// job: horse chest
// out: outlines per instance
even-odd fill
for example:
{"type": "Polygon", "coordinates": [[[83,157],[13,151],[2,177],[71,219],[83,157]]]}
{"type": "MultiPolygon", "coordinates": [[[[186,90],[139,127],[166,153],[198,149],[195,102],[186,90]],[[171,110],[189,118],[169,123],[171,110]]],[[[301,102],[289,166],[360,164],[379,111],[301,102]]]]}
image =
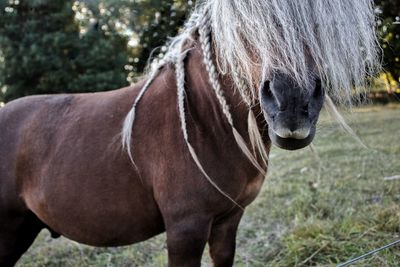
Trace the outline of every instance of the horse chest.
{"type": "Polygon", "coordinates": [[[241,198],[241,202],[244,203],[245,206],[250,204],[256,198],[260,191],[265,177],[264,176],[263,174],[258,174],[258,175],[250,179],[245,187],[241,198]]]}

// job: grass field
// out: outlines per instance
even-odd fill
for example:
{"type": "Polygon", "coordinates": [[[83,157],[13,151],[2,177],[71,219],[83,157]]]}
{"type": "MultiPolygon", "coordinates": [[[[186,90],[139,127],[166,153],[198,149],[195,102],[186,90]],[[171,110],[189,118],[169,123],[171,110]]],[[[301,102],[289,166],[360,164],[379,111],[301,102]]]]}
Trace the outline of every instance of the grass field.
{"type": "MultiPolygon", "coordinates": [[[[391,242],[400,238],[400,179],[390,180],[384,178],[400,175],[400,106],[359,108],[346,116],[350,124],[364,142],[368,145],[368,149],[362,147],[350,136],[342,131],[327,115],[323,113],[314,144],[317,155],[307,148],[299,151],[291,152],[274,148],[271,153],[269,175],[257,200],[247,209],[238,232],[236,266],[334,266],[339,263],[391,242]]],[[[155,238],[143,243],[121,248],[102,249],[85,246],[62,238],[52,240],[48,232],[43,231],[30,249],[19,262],[19,267],[58,266],[165,266],[167,261],[164,235],[155,238]]],[[[360,262],[354,266],[399,266],[400,258],[400,245],[360,262]]],[[[209,264],[208,253],[204,254],[204,266],[209,264]]]]}

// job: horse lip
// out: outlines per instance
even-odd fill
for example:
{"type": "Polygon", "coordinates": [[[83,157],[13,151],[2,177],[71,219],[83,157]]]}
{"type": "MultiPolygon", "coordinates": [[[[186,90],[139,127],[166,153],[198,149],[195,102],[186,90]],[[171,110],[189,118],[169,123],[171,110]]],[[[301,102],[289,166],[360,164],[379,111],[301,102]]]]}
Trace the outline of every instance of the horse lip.
{"type": "Polygon", "coordinates": [[[266,121],[269,126],[268,127],[268,134],[273,145],[286,150],[296,150],[301,149],[309,145],[312,141],[315,135],[315,126],[311,126],[309,129],[309,133],[307,137],[298,139],[291,137],[285,138],[280,136],[272,129],[271,125],[275,124],[273,123],[274,119],[268,115],[268,114],[264,108],[262,108],[263,113],[266,121]]]}
{"type": "Polygon", "coordinates": [[[311,129],[309,134],[306,138],[300,139],[291,138],[291,137],[287,138],[283,138],[281,137],[277,134],[269,127],[269,129],[268,133],[271,140],[274,145],[280,148],[287,150],[296,150],[301,149],[309,145],[312,141],[315,135],[315,128],[311,129]]]}
{"type": "Polygon", "coordinates": [[[281,138],[283,138],[288,139],[288,138],[292,139],[296,139],[300,140],[305,139],[310,135],[311,129],[309,128],[303,128],[295,131],[292,131],[288,129],[284,129],[274,130],[271,129],[273,132],[275,134],[281,138]]]}

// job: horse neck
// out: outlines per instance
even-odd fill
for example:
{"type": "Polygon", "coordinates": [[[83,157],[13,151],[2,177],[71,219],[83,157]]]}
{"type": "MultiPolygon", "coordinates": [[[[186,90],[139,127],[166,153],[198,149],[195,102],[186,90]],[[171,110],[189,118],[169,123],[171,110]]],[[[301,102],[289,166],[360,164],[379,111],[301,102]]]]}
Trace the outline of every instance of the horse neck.
{"type": "MultiPolygon", "coordinates": [[[[232,119],[233,126],[229,121],[211,84],[208,72],[203,60],[202,51],[198,45],[194,45],[187,57],[185,61],[185,85],[186,97],[185,101],[187,122],[187,130],[190,142],[193,146],[197,154],[196,157],[207,161],[202,161],[206,170],[222,170],[226,174],[222,177],[236,177],[238,180],[247,182],[254,178],[260,177],[259,174],[264,172],[262,167],[255,167],[244,151],[244,149],[251,150],[250,137],[248,131],[248,119],[249,109],[242,99],[240,94],[235,91],[233,82],[229,77],[220,75],[219,79],[225,100],[229,106],[229,112],[232,119]],[[238,138],[238,133],[241,137],[239,143],[238,138]]],[[[221,173],[211,173],[212,177],[216,177],[221,175],[221,173]]],[[[258,166],[262,166],[262,162],[258,162],[258,166]]]]}
{"type": "MultiPolygon", "coordinates": [[[[204,123],[208,123],[209,124],[214,122],[218,124],[226,130],[232,130],[226,119],[221,106],[210,82],[210,79],[204,63],[204,59],[200,45],[196,42],[188,55],[185,63],[186,81],[186,90],[188,99],[188,103],[190,103],[189,109],[194,110],[198,115],[199,119],[205,119],[204,123]]],[[[227,75],[219,75],[219,81],[223,90],[223,94],[230,108],[229,110],[232,116],[235,127],[240,133],[242,136],[247,137],[247,124],[248,108],[238,92],[235,91],[235,86],[231,78],[227,75]]]]}

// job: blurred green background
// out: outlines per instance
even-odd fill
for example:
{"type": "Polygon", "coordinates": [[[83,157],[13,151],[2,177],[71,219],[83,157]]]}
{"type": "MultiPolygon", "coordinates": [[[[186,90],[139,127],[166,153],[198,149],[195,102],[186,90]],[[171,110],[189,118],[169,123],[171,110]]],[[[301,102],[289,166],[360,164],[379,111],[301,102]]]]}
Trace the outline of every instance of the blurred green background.
{"type": "MultiPolygon", "coordinates": [[[[6,102],[16,98],[32,94],[90,92],[115,89],[134,83],[143,72],[151,55],[158,56],[165,51],[164,45],[168,38],[176,34],[190,11],[195,6],[195,1],[177,0],[83,0],[79,1],[67,0],[0,0],[0,101],[6,102]]],[[[377,90],[392,93],[398,93],[400,70],[400,5],[398,0],[377,0],[376,12],[379,17],[378,23],[380,39],[384,53],[384,67],[386,72],[382,73],[377,82],[377,90]]]]}

